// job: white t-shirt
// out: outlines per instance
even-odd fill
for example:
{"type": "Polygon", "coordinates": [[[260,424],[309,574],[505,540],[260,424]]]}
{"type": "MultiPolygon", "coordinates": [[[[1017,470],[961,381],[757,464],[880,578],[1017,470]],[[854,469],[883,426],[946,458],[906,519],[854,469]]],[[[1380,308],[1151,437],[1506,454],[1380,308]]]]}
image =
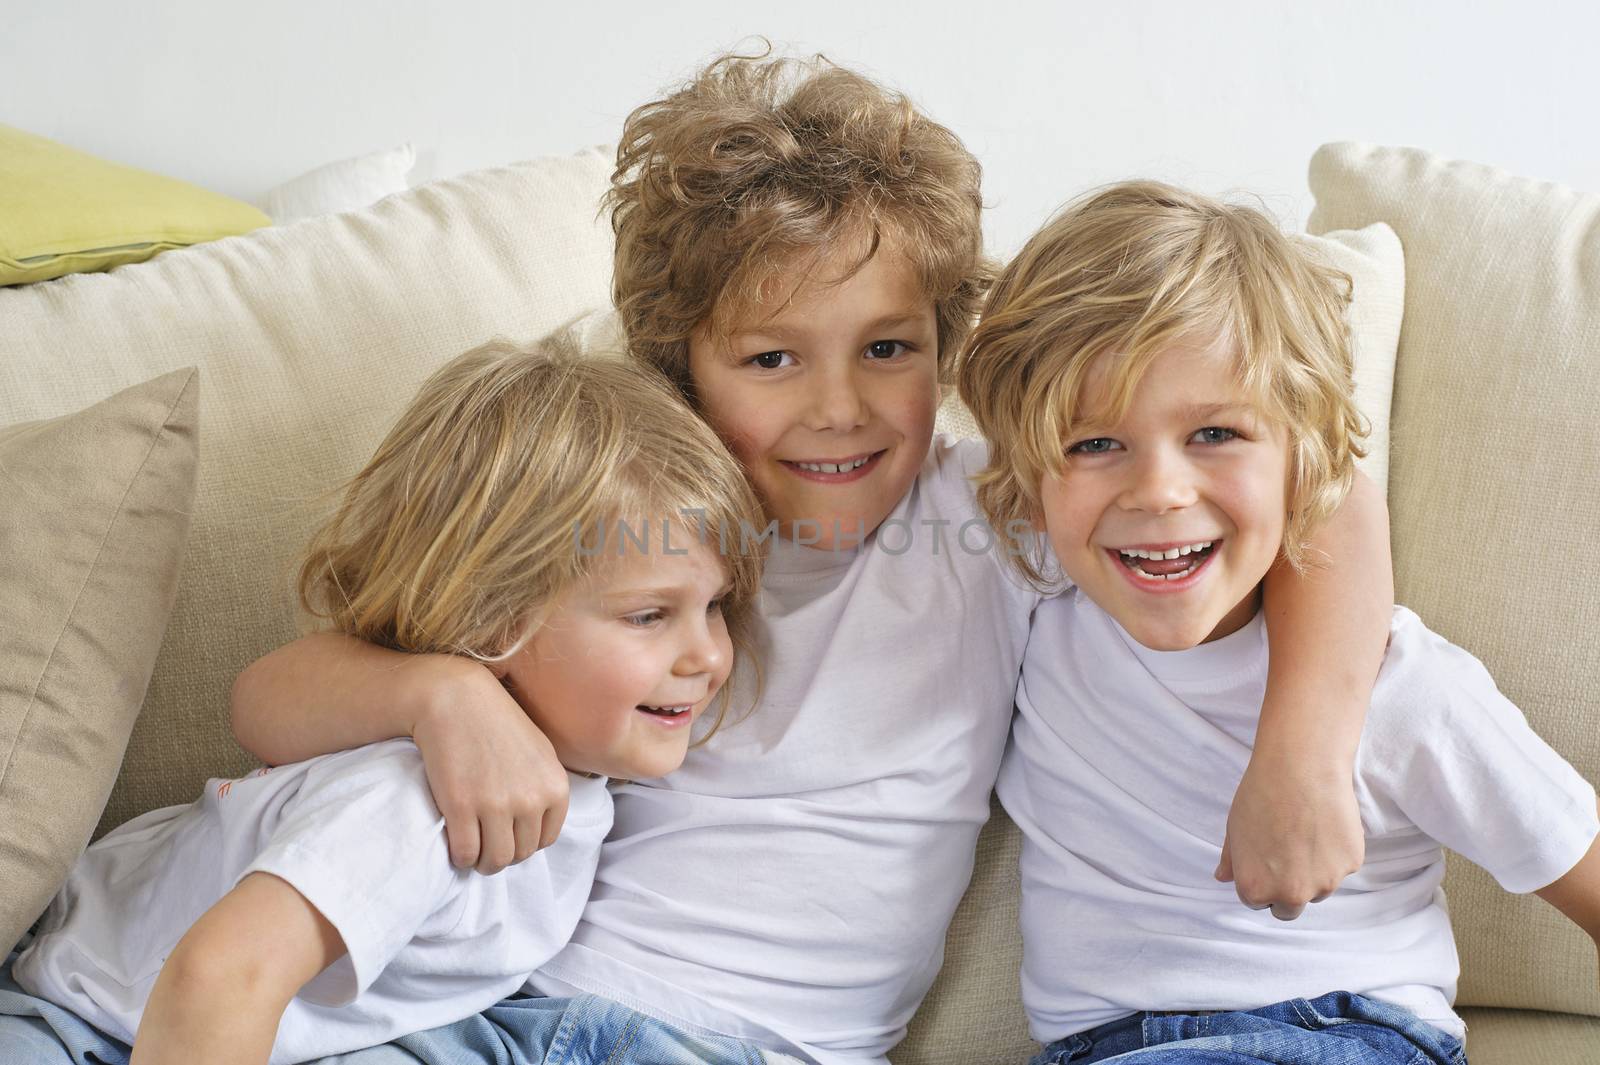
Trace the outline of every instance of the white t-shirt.
{"type": "Polygon", "coordinates": [[[762,593],[764,690],[758,709],[690,752],[684,766],[660,782],[624,785],[616,793],[616,827],[604,850],[594,892],[571,944],[532,979],[543,993],[595,992],[687,1029],[743,1037],[773,1050],[829,1062],[880,1059],[898,1039],[940,967],[946,926],[970,878],[975,845],[1005,742],[1034,594],[1009,575],[1001,544],[985,551],[978,526],[961,527],[979,514],[968,477],[984,464],[982,444],[936,440],[915,485],[878,532],[858,550],[834,553],[779,542],[769,560],[762,593]]]}
{"type": "Polygon", "coordinates": [[[1354,770],[1366,842],[1365,863],[1329,898],[1290,923],[1240,905],[1232,884],[1213,880],[1232,797],[1249,758],[1266,682],[1268,649],[1261,618],[1219,641],[1176,653],[1143,648],[1078,590],[1040,606],[1018,691],[1018,713],[998,785],[1000,798],[1025,835],[1022,859],[1023,996],[1033,1037],[1045,1043],[1142,1009],[1246,1009],[1342,989],[1396,1004],[1458,1036],[1463,1028],[1450,1008],[1459,968],[1442,892],[1443,843],[1486,869],[1510,892],[1541,889],[1571,870],[1598,832],[1594,789],[1534,733],[1475,658],[1428,630],[1412,612],[1397,607],[1354,770]]]}
{"type": "Polygon", "coordinates": [[[158,972],[178,940],[204,912],[251,871],[269,872],[292,884],[336,927],[349,953],[307,984],[283,1015],[270,1061],[283,1065],[370,1046],[473,1014],[521,988],[529,972],[565,944],[588,896],[602,839],[611,825],[611,802],[604,780],[572,776],[569,813],[558,843],[490,878],[451,867],[441,818],[428,791],[421,756],[409,740],[395,740],[273,768],[239,780],[212,780],[196,804],[153,811],[124,824],[88,849],[49,908],[37,936],[15,965],[14,977],[27,991],[63,1006],[113,1037],[131,1043],[158,972]]]}

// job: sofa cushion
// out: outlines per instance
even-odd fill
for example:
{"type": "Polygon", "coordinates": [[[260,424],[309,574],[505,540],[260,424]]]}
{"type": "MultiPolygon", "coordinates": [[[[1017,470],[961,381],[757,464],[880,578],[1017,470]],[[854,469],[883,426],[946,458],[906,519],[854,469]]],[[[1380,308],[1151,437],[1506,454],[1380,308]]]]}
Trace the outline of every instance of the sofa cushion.
{"type": "Polygon", "coordinates": [[[308,218],[358,209],[371,205],[386,196],[409,188],[408,176],[416,163],[416,150],[408,143],[389,149],[324,164],[271,189],[259,199],[259,204],[276,225],[285,225],[308,218]]]}
{"type": "Polygon", "coordinates": [[[6,635],[0,662],[0,850],[0,951],[8,950],[45,906],[88,841],[112,785],[157,656],[174,598],[195,493],[197,444],[197,373],[187,368],[131,388],[76,414],[0,428],[0,589],[0,631],[6,635]]]}
{"type": "MultiPolygon", "coordinates": [[[[1393,404],[1390,495],[1397,597],[1443,635],[1478,656],[1534,726],[1591,781],[1600,776],[1600,660],[1588,643],[1600,626],[1600,599],[1580,574],[1600,521],[1600,419],[1600,196],[1514,176],[1486,166],[1446,160],[1416,149],[1337,144],[1319,149],[1312,162],[1313,232],[1388,222],[1405,246],[1407,281],[1393,404]]],[[[1538,899],[1507,896],[1480,870],[1453,859],[1446,882],[1463,965],[1459,1003],[1600,1014],[1593,943],[1538,899]]]]}
{"type": "Polygon", "coordinates": [[[189,548],[168,633],[101,830],[152,807],[193,800],[206,777],[246,772],[251,762],[232,742],[226,721],[232,677],[251,660],[297,635],[291,592],[294,563],[313,526],[333,503],[328,492],[358,469],[425,376],[449,358],[498,334],[526,342],[609,298],[611,237],[596,211],[612,165],[606,153],[589,153],[470,174],[396,194],[367,209],[269,229],[99,274],[79,274],[38,285],[0,289],[0,320],[6,323],[6,357],[0,361],[0,422],[51,416],[175,366],[198,365],[206,382],[206,442],[189,548]]]}
{"type": "Polygon", "coordinates": [[[1592,1065],[1600,1056],[1600,1019],[1537,1011],[1480,1008],[1460,1010],[1468,1029],[1466,1047],[1471,1065],[1592,1065]]]}
{"type": "Polygon", "coordinates": [[[102,270],[119,264],[143,261],[161,251],[243,233],[268,224],[269,218],[253,206],[178,180],[103,160],[22,130],[0,125],[0,286],[39,281],[74,272],[102,270]]]}

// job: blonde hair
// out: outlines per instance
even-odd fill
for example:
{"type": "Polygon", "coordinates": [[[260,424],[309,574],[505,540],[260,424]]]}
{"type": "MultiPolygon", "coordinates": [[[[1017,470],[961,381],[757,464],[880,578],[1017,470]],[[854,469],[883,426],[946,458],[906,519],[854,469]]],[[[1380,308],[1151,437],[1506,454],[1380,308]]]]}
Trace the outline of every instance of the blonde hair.
{"type": "MultiPolygon", "coordinates": [[[[1110,358],[1110,412],[1113,419],[1124,415],[1144,371],[1160,352],[1181,341],[1218,339],[1235,347],[1240,380],[1267,416],[1287,428],[1290,472],[1283,554],[1297,569],[1307,564],[1306,539],[1314,527],[1337,509],[1349,487],[1366,428],[1353,400],[1352,364],[1346,318],[1351,280],[1289,240],[1264,213],[1150,181],[1112,184],[1071,204],[1028,242],[992,288],[980,324],[970,336],[957,367],[958,389],[991,447],[988,465],[978,478],[977,496],[992,525],[1038,518],[1040,482],[1062,472],[1063,449],[1083,419],[1082,394],[1089,370],[1103,357],[1110,358]]],[[[1049,584],[1036,554],[1012,557],[1025,576],[1043,588],[1049,584]]]]}
{"type": "Polygon", "coordinates": [[[906,97],[818,56],[806,61],[731,54],[717,59],[678,91],[635,109],[625,122],[608,200],[615,237],[613,296],[635,357],[665,373],[692,400],[687,342],[698,328],[721,333],[772,296],[772,280],[816,264],[837,248],[861,249],[847,278],[888,242],[905,260],[935,308],[942,368],[964,340],[992,271],[982,254],[980,165],[951,131],[920,113],[906,97]]]}
{"type": "Polygon", "coordinates": [[[721,603],[736,649],[748,654],[762,559],[737,532],[762,517],[759,505],[740,469],[716,436],[660,376],[625,362],[582,357],[552,338],[528,350],[499,340],[466,352],[428,378],[364,469],[349,482],[338,510],[312,538],[298,576],[299,599],[307,611],[342,632],[400,651],[454,653],[489,663],[503,660],[521,649],[554,599],[596,571],[602,552],[582,548],[584,532],[620,523],[678,521],[692,512],[695,532],[716,546],[732,587],[721,603]]]}

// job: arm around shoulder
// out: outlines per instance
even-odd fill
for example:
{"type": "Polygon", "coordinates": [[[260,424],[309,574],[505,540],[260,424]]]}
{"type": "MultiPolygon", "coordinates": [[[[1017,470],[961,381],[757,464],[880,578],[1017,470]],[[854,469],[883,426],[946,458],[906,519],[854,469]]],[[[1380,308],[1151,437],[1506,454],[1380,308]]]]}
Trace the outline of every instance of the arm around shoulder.
{"type": "Polygon", "coordinates": [[[430,696],[460,674],[462,665],[483,668],[448,655],[413,655],[380,647],[348,635],[320,632],[300,638],[255,661],[237,676],[231,692],[230,720],[236,738],[245,749],[269,764],[282,764],[389,739],[411,736],[430,696]]]}
{"type": "Polygon", "coordinates": [[[245,668],[232,687],[231,723],[238,742],[269,765],[296,761],[389,739],[410,737],[421,750],[434,799],[446,822],[452,863],[490,874],[527,857],[556,840],[567,810],[568,778],[551,745],[486,665],[449,654],[407,654],[340,634],[316,634],[289,643],[245,668]]]}
{"type": "Polygon", "coordinates": [[[1281,561],[1267,577],[1263,611],[1270,640],[1269,676],[1252,758],[1233,800],[1218,879],[1234,879],[1241,900],[1257,909],[1271,904],[1275,915],[1292,919],[1305,904],[1329,893],[1363,861],[1364,839],[1352,783],[1353,767],[1374,682],[1382,663],[1393,609],[1393,584],[1387,510],[1381,491],[1359,472],[1343,505],[1315,534],[1310,553],[1316,563],[1300,572],[1281,561]]]}

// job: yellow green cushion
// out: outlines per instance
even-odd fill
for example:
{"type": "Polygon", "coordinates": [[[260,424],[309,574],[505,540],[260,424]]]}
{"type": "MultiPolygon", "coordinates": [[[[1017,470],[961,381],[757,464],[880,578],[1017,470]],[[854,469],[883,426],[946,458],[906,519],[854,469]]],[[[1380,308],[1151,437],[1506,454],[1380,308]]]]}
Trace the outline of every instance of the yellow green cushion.
{"type": "Polygon", "coordinates": [[[271,223],[258,208],[177,180],[103,160],[38,136],[0,124],[0,286],[40,281],[71,273],[95,271],[147,259],[160,251],[244,233],[271,223]]]}

